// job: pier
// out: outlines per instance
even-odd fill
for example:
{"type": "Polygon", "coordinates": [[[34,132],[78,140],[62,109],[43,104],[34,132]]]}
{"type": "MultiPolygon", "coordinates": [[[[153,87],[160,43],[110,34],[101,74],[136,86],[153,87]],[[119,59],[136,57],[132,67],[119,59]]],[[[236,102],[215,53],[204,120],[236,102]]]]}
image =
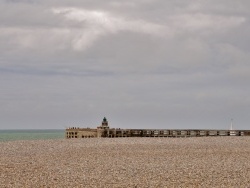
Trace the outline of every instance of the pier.
{"type": "Polygon", "coordinates": [[[82,138],[103,137],[113,138],[118,137],[196,137],[215,136],[250,136],[250,130],[208,130],[186,129],[118,129],[107,129],[100,131],[96,129],[83,129],[79,128],[77,129],[67,129],[66,132],[66,138],[82,138]]]}
{"type": "Polygon", "coordinates": [[[71,127],[66,129],[65,136],[67,138],[82,138],[105,137],[110,138],[121,137],[194,137],[217,136],[250,136],[250,130],[227,130],[193,129],[129,129],[111,128],[109,127],[108,122],[106,118],[104,118],[101,125],[96,128],[97,129],[71,127]]]}

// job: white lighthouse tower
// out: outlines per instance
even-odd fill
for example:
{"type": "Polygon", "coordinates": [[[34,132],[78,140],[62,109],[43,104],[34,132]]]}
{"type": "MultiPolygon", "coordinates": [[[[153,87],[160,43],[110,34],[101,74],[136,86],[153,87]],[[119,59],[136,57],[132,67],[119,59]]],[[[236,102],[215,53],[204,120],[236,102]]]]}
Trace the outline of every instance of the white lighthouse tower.
{"type": "Polygon", "coordinates": [[[231,119],[230,131],[234,130],[233,129],[233,119],[231,119]]]}

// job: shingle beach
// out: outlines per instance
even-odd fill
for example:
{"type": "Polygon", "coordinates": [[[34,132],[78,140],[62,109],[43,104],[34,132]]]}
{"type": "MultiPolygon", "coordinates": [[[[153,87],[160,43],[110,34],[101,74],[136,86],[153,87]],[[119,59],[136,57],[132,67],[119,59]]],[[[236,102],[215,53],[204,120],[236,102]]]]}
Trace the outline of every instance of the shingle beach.
{"type": "Polygon", "coordinates": [[[0,142],[0,188],[9,187],[27,187],[31,188],[38,187],[125,187],[137,188],[142,187],[221,187],[250,187],[250,137],[198,137],[194,138],[100,138],[78,139],[41,140],[0,142]]]}

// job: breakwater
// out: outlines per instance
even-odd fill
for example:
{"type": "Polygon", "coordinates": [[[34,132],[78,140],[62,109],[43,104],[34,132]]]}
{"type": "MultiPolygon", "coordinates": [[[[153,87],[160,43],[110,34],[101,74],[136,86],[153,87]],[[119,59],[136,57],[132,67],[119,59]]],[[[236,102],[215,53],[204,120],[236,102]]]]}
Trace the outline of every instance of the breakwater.
{"type": "Polygon", "coordinates": [[[81,138],[102,137],[106,137],[110,138],[119,137],[195,137],[216,136],[250,136],[250,130],[208,130],[186,129],[119,129],[121,128],[115,129],[116,128],[108,129],[99,129],[77,128],[68,128],[70,129],[66,129],[66,138],[81,138]]]}
{"type": "Polygon", "coordinates": [[[109,127],[107,119],[104,117],[102,124],[95,129],[87,128],[83,128],[71,127],[66,129],[65,136],[67,138],[83,138],[102,137],[106,137],[110,138],[115,137],[193,137],[216,136],[250,136],[250,130],[208,130],[200,129],[202,130],[196,129],[129,129],[111,128],[109,127]]]}

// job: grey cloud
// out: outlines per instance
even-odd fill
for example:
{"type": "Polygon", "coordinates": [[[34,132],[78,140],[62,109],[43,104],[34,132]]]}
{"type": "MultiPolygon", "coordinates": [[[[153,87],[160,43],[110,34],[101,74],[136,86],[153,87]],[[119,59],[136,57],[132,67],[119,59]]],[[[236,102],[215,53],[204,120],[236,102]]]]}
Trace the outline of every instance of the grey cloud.
{"type": "Polygon", "coordinates": [[[107,116],[113,127],[135,128],[229,128],[231,118],[235,119],[236,128],[248,129],[249,118],[247,113],[250,109],[249,80],[250,71],[249,62],[250,58],[249,51],[249,3],[242,0],[236,1],[230,0],[208,1],[183,1],[179,0],[163,1],[142,0],[121,2],[113,1],[86,1],[76,0],[71,2],[64,0],[43,0],[30,1],[0,1],[0,10],[0,128],[63,128],[70,125],[81,126],[96,126],[103,116],[107,116]]]}
{"type": "Polygon", "coordinates": [[[0,68],[0,73],[5,74],[16,74],[27,75],[46,76],[75,76],[79,77],[98,76],[110,76],[114,74],[114,73],[110,71],[106,71],[88,70],[83,70],[73,71],[69,69],[65,69],[52,67],[45,69],[39,69],[27,67],[4,67],[0,68]]]}

